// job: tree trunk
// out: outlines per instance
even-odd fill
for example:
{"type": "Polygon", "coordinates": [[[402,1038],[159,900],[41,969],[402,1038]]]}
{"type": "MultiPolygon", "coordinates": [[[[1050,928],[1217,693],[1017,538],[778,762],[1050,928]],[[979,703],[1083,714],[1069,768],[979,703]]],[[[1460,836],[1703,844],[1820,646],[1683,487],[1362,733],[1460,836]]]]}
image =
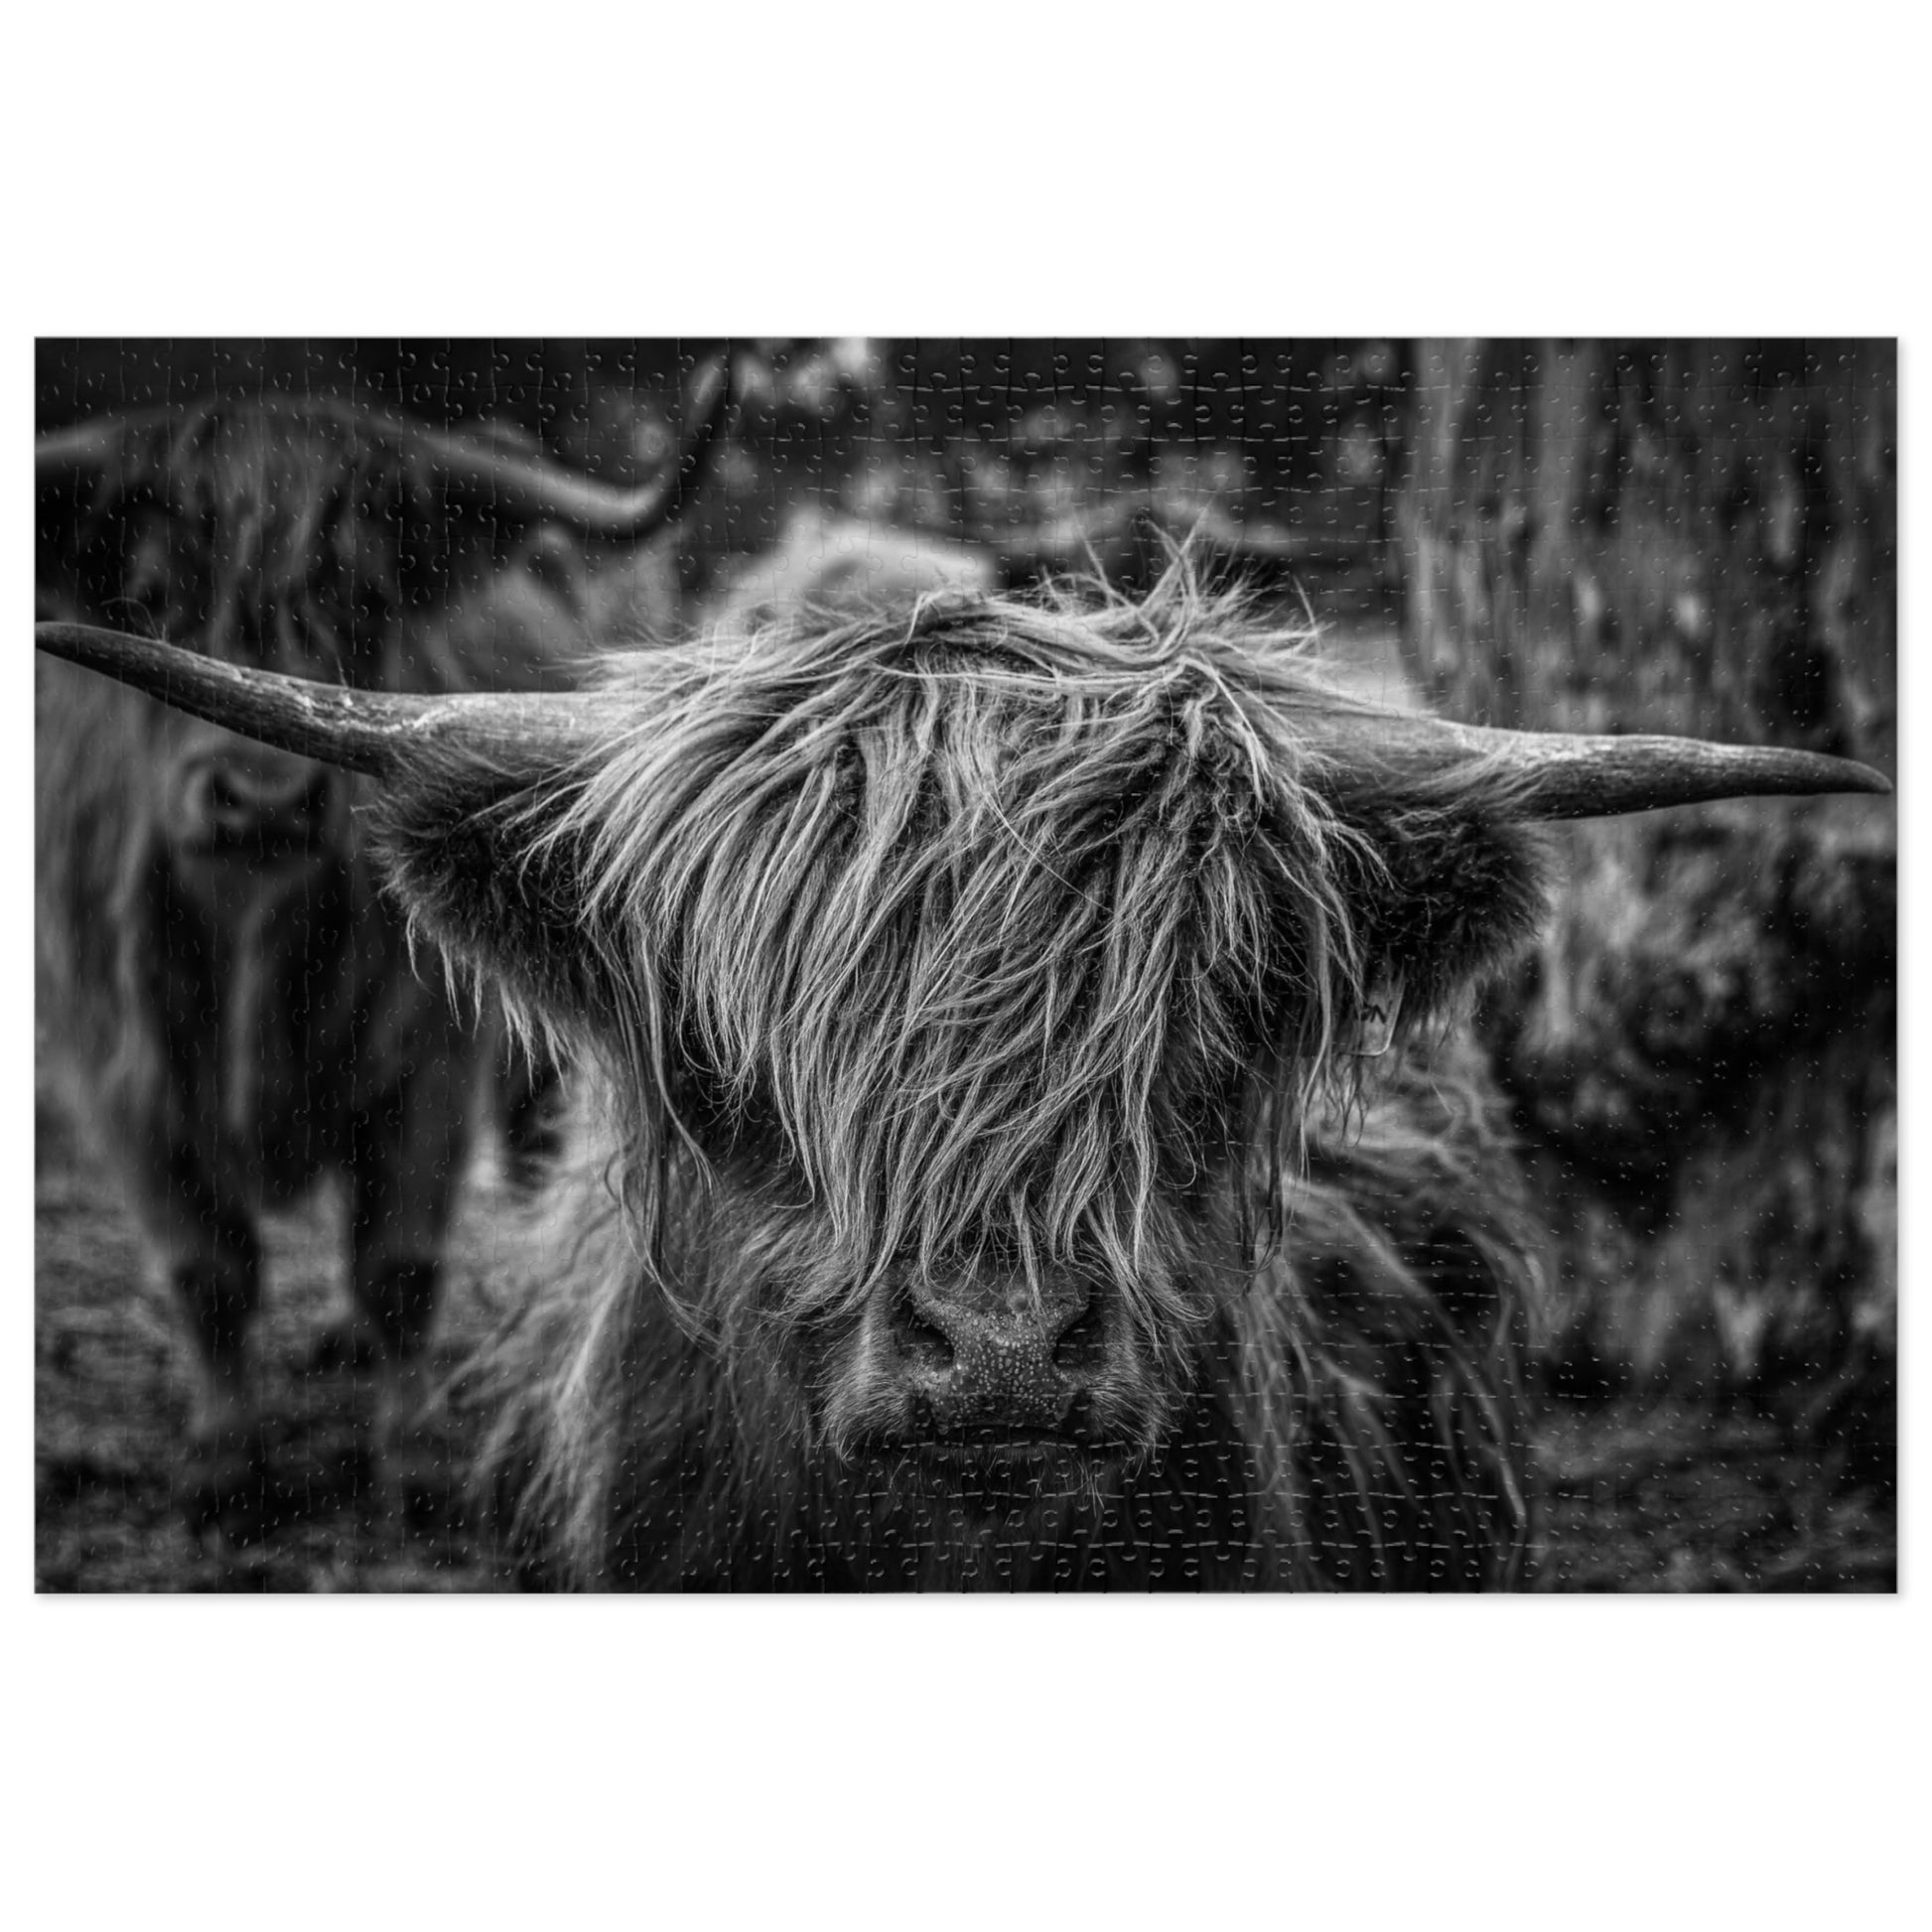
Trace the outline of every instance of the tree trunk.
{"type": "MultiPolygon", "coordinates": [[[[1490,1003],[1483,1019],[1558,1233],[1558,1314],[1550,1361],[1558,1382],[1691,1378],[1754,1392],[1819,1436],[1850,1432],[1869,1466],[1889,1470],[1895,1344],[1895,817],[1890,799],[1741,802],[1564,829],[1555,915],[1542,949],[1490,1003]]],[[[1895,769],[1895,345],[1449,343],[1417,346],[1414,454],[1400,513],[1410,669],[1445,714],[1472,722],[1560,730],[1673,733],[1818,749],[1895,769]]]]}

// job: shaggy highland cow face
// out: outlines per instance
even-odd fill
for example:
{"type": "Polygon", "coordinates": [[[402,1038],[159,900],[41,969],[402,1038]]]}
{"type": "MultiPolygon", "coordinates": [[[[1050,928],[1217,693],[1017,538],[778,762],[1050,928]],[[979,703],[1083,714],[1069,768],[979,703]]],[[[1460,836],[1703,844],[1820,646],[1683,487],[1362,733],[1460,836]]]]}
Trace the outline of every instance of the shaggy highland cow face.
{"type": "Polygon", "coordinates": [[[881,1457],[991,1500],[1061,1491],[1159,1446],[1197,1375],[1204,1347],[1284,1213],[1306,1112],[1347,1086],[1374,985],[1406,980],[1411,1016],[1428,1012],[1528,928],[1537,896],[1527,836],[1490,820],[1477,798],[1389,789],[1341,804],[1296,727],[1297,712],[1333,703],[1293,636],[1256,630],[1236,602],[1203,600],[1181,573],[1150,604],[1082,608],[942,595],[894,620],[798,618],[613,666],[587,747],[542,770],[458,759],[422,764],[390,793],[376,824],[407,902],[444,945],[501,979],[529,1023],[564,1035],[601,1069],[624,1154],[622,1187],[655,1287],[723,1347],[735,1378],[788,1391],[803,1438],[841,1457],[881,1457]]]}
{"type": "MultiPolygon", "coordinates": [[[[398,603],[395,528],[376,470],[345,445],[339,429],[292,412],[207,406],[171,429],[130,436],[119,463],[83,473],[78,512],[48,520],[53,547],[42,571],[43,602],[74,615],[187,642],[207,657],[308,678],[381,686],[393,673],[383,654],[398,603]]],[[[153,707],[150,719],[153,754],[143,774],[153,786],[152,819],[176,880],[196,898],[230,910],[307,890],[325,867],[347,865],[351,853],[350,778],[330,766],[153,707]]],[[[71,479],[59,474],[48,486],[54,509],[71,479]]]]}

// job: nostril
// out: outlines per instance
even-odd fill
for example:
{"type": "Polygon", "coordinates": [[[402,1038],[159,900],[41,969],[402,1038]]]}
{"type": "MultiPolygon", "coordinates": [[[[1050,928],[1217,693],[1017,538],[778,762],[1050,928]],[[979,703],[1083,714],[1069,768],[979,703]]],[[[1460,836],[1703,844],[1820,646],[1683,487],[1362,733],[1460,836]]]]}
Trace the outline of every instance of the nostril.
{"type": "Polygon", "coordinates": [[[330,780],[328,773],[318,773],[301,792],[294,802],[295,813],[306,822],[319,823],[326,818],[331,797],[330,780]]]}
{"type": "Polygon", "coordinates": [[[259,769],[226,758],[194,759],[182,769],[173,801],[174,829],[189,850],[313,847],[326,837],[337,795],[332,774],[305,761],[293,770],[259,769]]]}
{"type": "Polygon", "coordinates": [[[954,1343],[939,1327],[919,1312],[908,1300],[901,1299],[895,1304],[894,1335],[900,1353],[915,1365],[932,1370],[949,1370],[955,1363],[954,1343]]]}
{"type": "Polygon", "coordinates": [[[1104,1350],[1104,1334],[1100,1310],[1096,1297],[1057,1337],[1051,1354],[1054,1367],[1070,1377],[1081,1380],[1090,1377],[1100,1368],[1104,1350]]]}
{"type": "Polygon", "coordinates": [[[241,808],[245,801],[230,772],[217,764],[207,768],[202,777],[203,794],[208,808],[214,812],[231,813],[241,808]]]}

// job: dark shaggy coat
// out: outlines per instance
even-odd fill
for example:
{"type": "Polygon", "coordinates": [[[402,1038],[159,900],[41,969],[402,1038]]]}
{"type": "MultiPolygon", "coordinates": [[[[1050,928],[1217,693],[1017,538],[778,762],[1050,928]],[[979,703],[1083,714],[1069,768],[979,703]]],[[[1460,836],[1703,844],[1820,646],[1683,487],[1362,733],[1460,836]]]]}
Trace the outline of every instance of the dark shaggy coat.
{"type": "Polygon", "coordinates": [[[1526,1215],[1478,1062],[1454,1020],[1464,990],[1529,935],[1540,908],[1537,854],[1491,770],[1411,784],[1313,757],[1296,719],[1350,703],[1323,683],[1299,634],[1267,627],[1239,597],[1206,597],[1183,564],[1146,601],[937,595],[894,616],[793,615],[612,667],[596,743],[515,770],[446,753],[403,778],[380,805],[377,836],[417,920],[453,953],[500,981],[526,1027],[558,1039],[588,1070],[578,1160],[534,1232],[529,1299],[488,1364],[500,1407],[488,1477],[538,1573],[639,1587],[1087,1586],[1494,1587],[1518,1579],[1529,1532],[1516,1368],[1535,1278],[1526,1215]],[[1046,1287],[1076,1277],[1112,1336],[1093,1396],[1105,1454],[1067,1454],[1050,1482],[930,1481],[893,1448],[902,1424],[877,1360],[880,1314],[916,1280],[985,1276],[1046,1287]],[[1373,1014],[1389,986],[1404,989],[1398,1044],[1376,1060],[1373,1014]]]}

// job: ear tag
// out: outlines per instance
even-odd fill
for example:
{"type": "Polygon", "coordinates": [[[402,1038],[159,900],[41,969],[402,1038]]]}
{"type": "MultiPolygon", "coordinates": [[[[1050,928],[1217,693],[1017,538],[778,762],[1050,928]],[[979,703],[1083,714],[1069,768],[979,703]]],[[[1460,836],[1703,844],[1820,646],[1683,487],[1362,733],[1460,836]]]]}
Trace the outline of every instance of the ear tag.
{"type": "Polygon", "coordinates": [[[1359,1057],[1380,1057],[1389,1050],[1400,1016],[1404,987],[1403,978],[1384,966],[1364,992],[1358,1039],[1353,1051],[1359,1057]]]}

